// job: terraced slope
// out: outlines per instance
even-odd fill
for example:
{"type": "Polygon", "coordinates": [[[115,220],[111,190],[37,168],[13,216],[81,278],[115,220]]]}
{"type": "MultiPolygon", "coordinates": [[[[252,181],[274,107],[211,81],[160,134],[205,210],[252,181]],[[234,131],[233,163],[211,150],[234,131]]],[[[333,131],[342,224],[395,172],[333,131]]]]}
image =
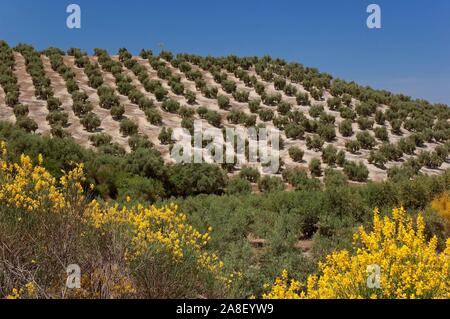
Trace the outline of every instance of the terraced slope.
{"type": "MultiPolygon", "coordinates": [[[[97,49],[92,57],[78,49],[72,49],[67,52],[52,48],[40,53],[26,45],[20,45],[13,49],[1,41],[0,51],[0,120],[15,122],[30,131],[45,135],[70,136],[86,148],[109,144],[129,152],[137,137],[150,141],[167,162],[171,162],[169,149],[173,143],[165,130],[182,127],[192,130],[193,120],[202,120],[204,128],[253,127],[279,128],[284,147],[281,151],[284,168],[300,167],[320,176],[320,171],[330,167],[345,171],[352,181],[362,182],[368,179],[383,180],[400,166],[412,172],[421,171],[428,174],[437,174],[449,168],[450,111],[447,105],[436,105],[383,91],[377,91],[333,78],[314,69],[268,57],[260,58],[253,57],[239,58],[234,56],[217,58],[181,54],[174,57],[171,53],[163,52],[158,56],[143,50],[137,58],[124,49],[111,56],[104,50],[97,49]],[[314,165],[315,158],[321,162],[314,165]]],[[[241,165],[227,166],[231,175],[239,170],[241,165]]]]}

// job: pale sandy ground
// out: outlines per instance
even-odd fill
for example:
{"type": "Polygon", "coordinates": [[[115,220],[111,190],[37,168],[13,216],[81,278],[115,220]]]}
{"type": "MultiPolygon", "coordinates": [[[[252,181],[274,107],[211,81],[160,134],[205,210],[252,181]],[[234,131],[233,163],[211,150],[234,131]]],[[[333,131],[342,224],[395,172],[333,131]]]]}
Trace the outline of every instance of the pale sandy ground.
{"type": "MultiPolygon", "coordinates": [[[[146,96],[154,101],[163,117],[163,127],[151,125],[147,120],[143,111],[127,97],[116,92],[125,108],[125,117],[132,119],[139,125],[139,134],[148,137],[162,154],[166,162],[171,162],[168,146],[159,144],[158,136],[162,127],[177,128],[181,127],[181,117],[164,111],[152,93],[147,92],[132,71],[123,66],[123,73],[132,79],[132,84],[146,96]]],[[[195,109],[200,106],[204,106],[221,114],[224,127],[236,128],[240,127],[227,122],[226,117],[229,112],[218,107],[217,100],[204,97],[196,88],[194,82],[187,79],[183,73],[166,61],[162,60],[174,75],[179,75],[186,90],[190,90],[196,94],[197,104],[192,106],[188,105],[186,99],[173,93],[167,81],[158,78],[157,73],[146,60],[136,56],[137,61],[146,68],[151,79],[158,79],[169,92],[169,97],[177,101],[183,106],[195,109]]],[[[75,66],[73,57],[65,56],[63,62],[74,70],[78,84],[89,95],[89,99],[95,107],[94,112],[103,120],[99,131],[107,133],[113,137],[113,141],[122,146],[129,152],[128,139],[119,132],[119,122],[112,118],[109,111],[99,107],[99,98],[96,90],[88,86],[88,79],[83,70],[75,66]]],[[[21,91],[20,102],[29,105],[31,118],[35,119],[39,126],[38,133],[48,134],[50,127],[45,119],[48,113],[45,101],[37,100],[34,95],[34,88],[31,78],[26,71],[23,57],[19,53],[15,53],[15,57],[17,66],[16,71],[21,91]]],[[[73,113],[71,96],[67,91],[64,79],[51,69],[49,58],[43,56],[42,58],[47,76],[51,79],[53,89],[56,97],[60,98],[63,103],[62,108],[69,116],[69,125],[67,129],[79,144],[90,147],[91,143],[87,140],[91,134],[86,131],[80,123],[80,119],[73,113]]],[[[285,141],[285,149],[281,152],[281,156],[287,167],[299,167],[307,169],[309,161],[313,158],[321,158],[321,152],[317,152],[307,149],[305,140],[297,140],[287,139],[282,131],[281,135],[285,141]],[[295,163],[289,158],[288,151],[289,147],[296,145],[305,151],[303,163],[295,163]]],[[[199,70],[208,86],[217,87],[220,95],[229,96],[231,105],[230,110],[239,109],[247,114],[251,114],[247,104],[235,101],[231,94],[224,92],[220,85],[215,82],[211,73],[192,64],[193,69],[199,70]]],[[[360,131],[357,124],[353,124],[354,135],[349,138],[342,137],[337,128],[342,121],[340,113],[327,109],[326,100],[331,97],[330,93],[325,91],[325,101],[315,101],[311,99],[313,104],[322,104],[327,112],[336,117],[336,128],[337,138],[332,144],[338,148],[345,150],[345,141],[356,138],[356,134],[360,131]]],[[[366,159],[370,151],[362,150],[357,154],[346,153],[347,159],[364,162],[369,169],[369,178],[373,180],[382,180],[386,178],[386,171],[369,164],[366,159]]],[[[282,91],[277,91],[272,83],[268,83],[260,78],[253,68],[247,71],[250,76],[254,75],[266,88],[268,94],[281,93],[284,100],[292,104],[294,109],[301,111],[310,119],[308,106],[297,106],[295,97],[289,97],[282,91]]],[[[4,104],[4,92],[0,87],[0,119],[14,121],[15,117],[11,109],[4,104]]],[[[233,74],[223,70],[231,80],[235,81],[239,90],[245,90],[250,92],[250,99],[260,98],[253,88],[249,88],[233,74]]],[[[111,73],[101,70],[105,84],[116,89],[115,79],[111,73]]],[[[438,174],[450,167],[449,162],[445,162],[438,170],[423,168],[423,172],[429,174],[438,174]]],[[[396,143],[400,138],[408,136],[409,132],[404,129],[402,137],[390,134],[390,127],[387,123],[391,143],[396,143]]],[[[288,82],[297,88],[299,92],[308,93],[301,84],[288,82]]],[[[437,143],[426,144],[425,150],[433,150],[437,143]]],[[[202,119],[204,129],[212,127],[202,119]]],[[[274,128],[272,122],[263,122],[269,128],[274,128]]],[[[402,164],[390,162],[387,167],[402,164]]],[[[91,57],[91,62],[97,62],[97,57],[91,57]]],[[[276,108],[261,104],[265,107],[270,108],[276,112],[276,108]]],[[[381,105],[381,109],[386,111],[387,106],[381,105]]],[[[118,56],[111,56],[114,60],[118,61],[118,56]]],[[[257,123],[263,123],[258,118],[257,123]]],[[[194,118],[199,120],[198,114],[194,118]]],[[[262,171],[261,166],[256,166],[262,171]]],[[[409,158],[405,154],[404,159],[409,158]]]]}
{"type": "Polygon", "coordinates": [[[46,134],[50,134],[51,128],[46,119],[47,115],[48,115],[47,102],[43,100],[38,100],[35,96],[35,89],[32,80],[31,76],[27,73],[26,69],[25,60],[23,56],[18,52],[14,52],[14,56],[16,63],[16,67],[14,72],[18,79],[18,84],[20,88],[20,95],[19,99],[20,103],[28,105],[29,109],[29,116],[36,121],[38,125],[38,129],[36,133],[46,134]]]}
{"type": "Polygon", "coordinates": [[[15,122],[15,116],[12,108],[6,105],[5,98],[6,98],[5,93],[2,87],[0,85],[0,121],[4,121],[15,122]]]}
{"type": "Polygon", "coordinates": [[[109,134],[113,138],[113,142],[117,143],[129,151],[128,138],[123,136],[120,132],[120,123],[114,120],[111,115],[109,110],[104,109],[99,106],[99,97],[96,90],[88,86],[88,81],[89,81],[83,69],[77,67],[74,63],[74,58],[70,56],[64,56],[64,63],[68,66],[72,68],[75,73],[76,77],[79,87],[87,93],[91,102],[94,106],[93,112],[98,115],[101,120],[101,126],[98,132],[103,132],[109,134]]]}
{"type": "Polygon", "coordinates": [[[88,132],[87,132],[81,123],[79,118],[75,114],[72,109],[73,103],[72,97],[67,90],[66,83],[64,79],[56,72],[51,68],[51,64],[49,58],[46,56],[41,56],[42,61],[44,65],[44,69],[46,73],[46,75],[51,81],[52,88],[53,88],[55,97],[59,99],[62,103],[61,108],[64,112],[68,114],[68,127],[64,129],[66,129],[75,140],[78,144],[88,148],[92,146],[88,138],[93,134],[88,132]]]}

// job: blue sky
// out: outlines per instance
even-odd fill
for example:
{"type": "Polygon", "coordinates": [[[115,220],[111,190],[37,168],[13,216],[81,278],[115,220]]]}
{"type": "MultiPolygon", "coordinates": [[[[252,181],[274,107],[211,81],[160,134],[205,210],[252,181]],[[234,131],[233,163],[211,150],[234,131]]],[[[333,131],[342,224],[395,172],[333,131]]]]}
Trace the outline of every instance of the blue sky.
{"type": "Polygon", "coordinates": [[[64,49],[74,46],[90,51],[96,47],[107,48],[112,54],[120,47],[125,47],[137,53],[141,48],[148,48],[158,51],[158,44],[163,42],[167,50],[205,55],[270,55],[316,67],[335,76],[360,83],[438,102],[450,104],[450,0],[308,0],[228,0],[224,1],[204,0],[129,0],[125,1],[111,0],[0,0],[0,39],[6,40],[12,45],[22,42],[33,44],[39,50],[53,45],[64,49]],[[71,3],[79,4],[82,9],[82,30],[69,30],[66,26],[66,7],[71,3]],[[366,7],[372,3],[380,4],[382,11],[382,30],[369,30],[366,25],[366,7]]]}

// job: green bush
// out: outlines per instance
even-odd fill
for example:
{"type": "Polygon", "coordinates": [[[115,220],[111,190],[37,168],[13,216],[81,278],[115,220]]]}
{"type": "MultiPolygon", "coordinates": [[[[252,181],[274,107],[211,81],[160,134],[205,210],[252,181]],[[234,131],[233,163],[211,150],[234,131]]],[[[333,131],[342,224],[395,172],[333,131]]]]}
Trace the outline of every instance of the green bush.
{"type": "Polygon", "coordinates": [[[289,153],[289,155],[294,162],[298,162],[299,163],[303,161],[304,151],[299,148],[300,147],[292,146],[294,147],[290,147],[288,151],[289,153]]]}
{"type": "Polygon", "coordinates": [[[387,129],[384,127],[377,127],[374,129],[375,137],[384,142],[389,142],[389,137],[387,129]]]}
{"type": "Polygon", "coordinates": [[[242,168],[239,174],[240,178],[244,179],[252,183],[256,183],[258,182],[260,178],[260,174],[258,170],[256,168],[248,167],[247,166],[242,168]]]}
{"type": "Polygon", "coordinates": [[[285,101],[281,101],[278,105],[277,110],[278,113],[282,115],[286,115],[287,113],[291,111],[292,107],[293,106],[289,103],[285,101]]]}
{"type": "Polygon", "coordinates": [[[259,180],[258,185],[260,191],[264,193],[277,192],[282,191],[286,188],[281,178],[273,176],[264,176],[259,180]]]}
{"type": "Polygon", "coordinates": [[[323,149],[322,154],[322,161],[330,166],[336,165],[337,157],[338,150],[333,145],[329,144],[323,149]]]}
{"type": "Polygon", "coordinates": [[[215,165],[205,164],[177,164],[169,167],[169,180],[171,187],[173,193],[179,196],[184,196],[202,194],[221,194],[225,189],[227,181],[227,176],[221,168],[215,165]]]}
{"type": "Polygon", "coordinates": [[[317,131],[318,135],[325,140],[325,141],[330,142],[334,140],[336,136],[336,131],[334,125],[330,124],[319,124],[317,131]]]}
{"type": "Polygon", "coordinates": [[[230,104],[230,100],[227,96],[221,95],[220,95],[217,97],[219,108],[227,110],[228,109],[232,106],[230,104]]]}
{"type": "Polygon", "coordinates": [[[306,145],[308,149],[312,149],[317,152],[322,151],[323,143],[324,145],[324,140],[318,135],[313,135],[312,137],[310,136],[309,135],[306,139],[306,145]]]}
{"type": "Polygon", "coordinates": [[[51,126],[58,125],[62,127],[63,127],[67,126],[68,122],[68,114],[64,112],[58,111],[53,111],[48,114],[46,118],[49,123],[51,126]]]}
{"type": "Polygon", "coordinates": [[[309,97],[307,93],[298,93],[296,97],[296,100],[298,105],[309,106],[311,103],[309,97]]]}
{"type": "Polygon", "coordinates": [[[339,130],[342,136],[347,137],[349,137],[353,135],[352,122],[351,120],[343,120],[339,126],[339,130]]]}
{"type": "Polygon", "coordinates": [[[213,126],[218,128],[222,126],[222,119],[221,114],[215,111],[209,110],[206,114],[206,118],[207,122],[213,126]]]}
{"type": "Polygon", "coordinates": [[[380,168],[385,168],[385,164],[389,161],[388,160],[385,155],[381,152],[372,150],[369,155],[368,160],[369,163],[374,165],[380,168]]]}
{"type": "Polygon", "coordinates": [[[286,137],[293,139],[302,139],[304,136],[305,131],[303,127],[300,125],[292,123],[288,123],[290,124],[286,125],[285,130],[286,137]]]}
{"type": "Polygon", "coordinates": [[[168,145],[172,143],[173,128],[169,128],[163,127],[158,137],[162,145],[168,145]]]}
{"type": "Polygon", "coordinates": [[[85,127],[88,132],[93,132],[97,130],[100,126],[101,125],[101,121],[100,118],[94,113],[90,112],[83,116],[83,117],[80,121],[83,126],[85,127]]]}
{"type": "Polygon", "coordinates": [[[162,109],[166,111],[167,112],[176,114],[178,111],[180,107],[180,106],[179,102],[176,101],[171,99],[167,99],[163,101],[162,105],[162,109]]]}
{"type": "Polygon", "coordinates": [[[347,141],[345,145],[347,151],[348,151],[353,154],[357,153],[361,148],[361,145],[359,141],[355,140],[349,140],[351,141],[347,141]]]}
{"type": "Polygon", "coordinates": [[[125,109],[123,105],[113,105],[111,109],[111,117],[112,115],[113,119],[118,120],[122,119],[123,116],[125,112],[125,109]]]}
{"type": "Polygon", "coordinates": [[[321,162],[320,159],[316,158],[312,158],[309,164],[309,169],[312,176],[320,177],[322,174],[321,162]]]}
{"type": "Polygon", "coordinates": [[[258,113],[259,117],[260,117],[261,121],[267,122],[272,120],[274,117],[274,113],[271,109],[265,108],[261,108],[258,113]]]}
{"type": "Polygon", "coordinates": [[[130,136],[138,133],[138,124],[127,118],[124,118],[120,123],[120,132],[125,136],[130,136]]]}
{"type": "Polygon", "coordinates": [[[344,172],[350,180],[359,182],[363,182],[367,181],[369,175],[369,171],[362,161],[357,164],[356,163],[351,161],[347,161],[344,165],[344,172]]]}
{"type": "Polygon", "coordinates": [[[363,132],[358,132],[356,136],[357,140],[360,144],[361,148],[370,150],[376,145],[376,141],[375,139],[369,132],[365,131],[363,132]]]}
{"type": "Polygon", "coordinates": [[[32,119],[28,117],[24,116],[19,118],[16,121],[16,125],[21,128],[28,132],[35,132],[38,128],[38,126],[36,122],[32,119]]]}
{"type": "Polygon", "coordinates": [[[109,135],[105,133],[98,133],[90,136],[89,139],[95,147],[97,147],[110,144],[112,141],[112,137],[109,135]]]}
{"type": "Polygon", "coordinates": [[[137,134],[130,136],[128,143],[132,151],[134,152],[138,149],[142,148],[146,148],[148,149],[153,147],[154,146],[152,142],[148,139],[148,137],[137,134]]]}
{"type": "Polygon", "coordinates": [[[232,178],[228,183],[226,189],[226,193],[230,195],[235,194],[250,194],[252,190],[252,188],[250,182],[245,179],[241,178],[232,178]]]}
{"type": "Polygon", "coordinates": [[[316,104],[317,105],[312,105],[309,110],[309,115],[314,118],[318,118],[324,111],[324,107],[322,105],[316,104]]]}
{"type": "Polygon", "coordinates": [[[29,112],[29,109],[27,105],[21,104],[17,104],[16,106],[15,104],[13,111],[15,116],[18,118],[25,116],[27,116],[29,112]]]}
{"type": "Polygon", "coordinates": [[[373,120],[369,119],[369,118],[364,116],[360,116],[357,120],[358,125],[361,130],[370,130],[373,128],[374,122],[373,120]]]}

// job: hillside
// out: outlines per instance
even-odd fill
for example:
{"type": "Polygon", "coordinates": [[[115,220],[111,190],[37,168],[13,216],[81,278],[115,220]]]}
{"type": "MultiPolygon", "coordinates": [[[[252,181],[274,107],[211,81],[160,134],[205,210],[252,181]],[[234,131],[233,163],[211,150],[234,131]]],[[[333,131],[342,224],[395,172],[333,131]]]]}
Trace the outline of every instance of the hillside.
{"type": "Polygon", "coordinates": [[[164,51],[157,55],[144,49],[137,57],[123,48],[114,56],[99,48],[91,56],[78,49],[63,51],[52,47],[40,53],[27,44],[12,48],[0,40],[0,257],[0,299],[57,298],[345,298],[445,298],[450,297],[450,213],[449,209],[450,183],[450,108],[445,105],[437,105],[335,79],[314,69],[268,57],[204,57],[182,54],[176,56],[164,51]],[[182,127],[192,133],[194,121],[202,121],[203,128],[239,128],[264,127],[281,130],[281,156],[283,164],[275,175],[267,173],[264,165],[191,163],[174,163],[170,154],[173,147],[172,130],[182,127]],[[368,268],[381,265],[382,289],[367,286],[368,268]],[[77,279],[68,273],[73,265],[81,271],[77,279]],[[79,287],[70,285],[69,277],[79,281],[79,287]]]}
{"type": "MultiPolygon", "coordinates": [[[[26,129],[43,135],[70,136],[79,144],[85,147],[112,145],[130,152],[130,142],[135,143],[137,135],[151,142],[167,163],[171,162],[170,149],[173,142],[165,129],[185,128],[192,130],[194,120],[203,120],[203,128],[216,127],[263,127],[280,129],[284,147],[280,152],[285,168],[301,167],[319,178],[327,167],[343,170],[352,181],[383,180],[398,173],[397,166],[404,168],[403,172],[413,175],[420,171],[427,174],[439,174],[449,168],[448,143],[450,136],[450,109],[445,105],[436,105],[383,91],[378,91],[340,80],[301,65],[267,57],[240,57],[233,56],[216,58],[182,54],[174,56],[167,51],[155,56],[152,52],[143,50],[139,56],[132,56],[125,48],[111,56],[104,50],[96,49],[92,57],[78,49],[71,49],[66,53],[53,47],[40,53],[28,45],[20,45],[13,49],[1,41],[0,48],[0,120],[14,122],[26,129]],[[320,163],[314,163],[313,159],[319,159],[320,163]],[[353,165],[360,162],[365,166],[353,165]]],[[[239,171],[240,165],[224,166],[231,175],[239,171]]]]}

